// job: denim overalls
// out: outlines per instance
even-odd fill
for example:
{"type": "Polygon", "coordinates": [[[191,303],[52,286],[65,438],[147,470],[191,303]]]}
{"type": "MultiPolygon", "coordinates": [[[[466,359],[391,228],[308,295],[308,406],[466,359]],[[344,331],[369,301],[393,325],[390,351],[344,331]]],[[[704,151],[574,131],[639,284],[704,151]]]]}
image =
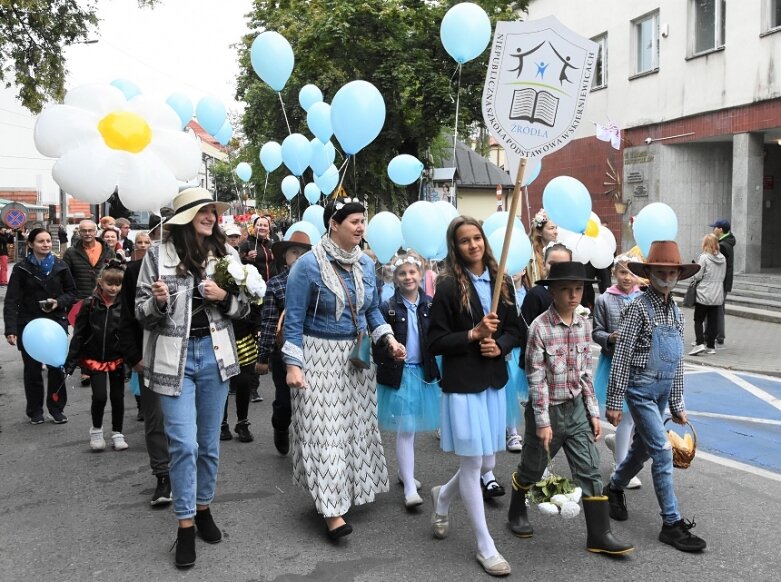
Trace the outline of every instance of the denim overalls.
{"type": "MultiPolygon", "coordinates": [[[[679,331],[675,326],[654,323],[655,311],[649,298],[643,294],[643,299],[653,326],[650,355],[646,368],[632,368],[625,398],[635,423],[634,437],[629,451],[625,459],[617,468],[611,479],[611,485],[618,489],[624,489],[631,478],[638,474],[646,460],[652,459],[652,478],[664,525],[670,525],[681,519],[672,481],[672,451],[664,425],[664,417],[677,367],[683,355],[683,340],[679,331]]],[[[676,323],[681,315],[676,305],[671,303],[676,323]]]]}

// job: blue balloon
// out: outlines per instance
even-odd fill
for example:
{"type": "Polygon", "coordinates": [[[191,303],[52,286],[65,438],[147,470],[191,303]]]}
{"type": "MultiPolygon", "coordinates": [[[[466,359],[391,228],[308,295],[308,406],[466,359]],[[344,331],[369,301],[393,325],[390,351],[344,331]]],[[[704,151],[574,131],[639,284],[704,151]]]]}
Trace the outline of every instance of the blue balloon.
{"type": "Polygon", "coordinates": [[[430,260],[437,261],[443,261],[447,256],[448,252],[447,245],[447,241],[444,237],[439,248],[434,255],[430,260]]]}
{"type": "Polygon", "coordinates": [[[396,184],[402,186],[410,185],[419,179],[425,166],[415,157],[408,154],[402,154],[394,157],[388,165],[387,172],[390,179],[396,184]]]}
{"type": "Polygon", "coordinates": [[[592,206],[591,198],[586,186],[573,177],[565,176],[559,176],[550,181],[546,186],[543,193],[543,206],[551,221],[559,226],[577,233],[583,233],[590,217],[592,206]]]}
{"type": "Polygon", "coordinates": [[[331,106],[326,103],[321,101],[312,105],[307,114],[307,125],[312,132],[320,141],[324,143],[328,142],[333,134],[331,122],[331,106]]]}
{"type": "Polygon", "coordinates": [[[269,141],[262,146],[259,154],[259,158],[264,168],[268,172],[272,172],[278,168],[282,163],[282,150],[281,145],[274,141],[269,141]]]}
{"type": "Polygon", "coordinates": [[[248,182],[251,178],[252,174],[252,167],[246,162],[240,162],[236,167],[235,172],[238,177],[244,182],[248,182]]]}
{"type": "Polygon", "coordinates": [[[463,64],[477,57],[484,51],[491,39],[491,25],[490,20],[484,9],[474,3],[464,2],[455,5],[446,13],[441,23],[440,32],[440,38],[445,49],[459,64],[463,64]]]}
{"type": "Polygon", "coordinates": [[[431,202],[423,201],[417,201],[406,209],[401,219],[402,234],[404,241],[413,249],[426,259],[432,259],[440,248],[445,235],[444,223],[431,202]]]}
{"type": "Polygon", "coordinates": [[[665,203],[656,202],[645,206],[636,216],[633,223],[633,236],[644,257],[648,256],[652,242],[657,241],[676,240],[678,229],[677,217],[673,209],[665,203]]]}
{"type": "Polygon", "coordinates": [[[284,235],[283,240],[288,241],[293,233],[299,231],[306,233],[309,237],[311,244],[315,245],[322,236],[319,230],[310,222],[302,220],[294,223],[288,229],[284,235]]]}
{"type": "Polygon", "coordinates": [[[384,124],[386,111],[384,100],[377,88],[369,82],[358,80],[347,83],[339,89],[333,99],[331,106],[331,122],[334,134],[342,147],[343,151],[349,155],[353,155],[370,143],[378,136],[384,124]]]}
{"type": "Polygon", "coordinates": [[[124,95],[127,100],[130,100],[137,95],[142,94],[140,88],[133,82],[127,79],[116,79],[109,84],[119,89],[124,95]]]}
{"type": "Polygon", "coordinates": [[[227,113],[224,105],[217,99],[213,97],[204,97],[198,103],[196,107],[196,118],[198,122],[208,134],[214,135],[219,131],[225,122],[227,113]]]}
{"type": "Polygon", "coordinates": [[[315,183],[310,183],[305,184],[307,185],[304,188],[304,195],[308,202],[313,205],[317,203],[320,198],[321,194],[320,190],[315,183]]]}
{"type": "Polygon", "coordinates": [[[67,334],[61,325],[48,318],[36,318],[25,325],[21,338],[24,349],[33,359],[51,367],[59,368],[64,366],[68,352],[68,341],[67,334]]]}
{"type": "Polygon", "coordinates": [[[403,239],[401,231],[401,222],[397,216],[390,212],[385,211],[377,214],[370,220],[366,232],[366,240],[377,256],[380,263],[388,263],[401,246],[403,239]]]}
{"type": "Polygon", "coordinates": [[[324,207],[315,204],[311,204],[304,212],[302,216],[302,220],[311,223],[318,231],[321,237],[326,231],[323,218],[324,216],[324,207]]]}
{"type": "Polygon", "coordinates": [[[185,128],[191,120],[193,116],[193,104],[189,97],[181,93],[173,93],[167,98],[166,102],[177,114],[180,119],[182,128],[185,128]]]}
{"type": "Polygon", "coordinates": [[[281,185],[281,189],[285,198],[289,201],[299,193],[300,189],[300,183],[298,179],[294,176],[286,176],[282,181],[281,185]]]}
{"type": "Polygon", "coordinates": [[[311,106],[316,103],[323,101],[323,95],[320,89],[316,86],[312,84],[304,85],[299,92],[299,103],[304,110],[308,112],[311,106]]]}
{"type": "Polygon", "coordinates": [[[529,161],[527,164],[522,185],[524,187],[528,186],[537,179],[540,174],[542,166],[542,158],[536,158],[529,161]]]}
{"type": "Polygon", "coordinates": [[[336,153],[335,148],[329,140],[325,144],[315,137],[310,141],[312,156],[311,154],[310,166],[315,174],[321,174],[325,172],[330,165],[334,162],[336,153]]]}
{"type": "Polygon", "coordinates": [[[311,146],[309,140],[303,135],[299,133],[293,133],[284,139],[281,150],[282,154],[282,158],[287,168],[296,176],[301,176],[309,165],[311,158],[311,146]]]}
{"type": "MultiPolygon", "coordinates": [[[[509,212],[505,211],[498,211],[489,216],[483,223],[483,230],[488,238],[495,230],[499,229],[506,230],[509,218],[509,212]]],[[[523,231],[524,230],[520,219],[516,216],[513,221],[513,228],[523,231]]]]}
{"type": "Polygon", "coordinates": [[[280,92],[284,87],[292,72],[294,64],[294,54],[290,43],[279,33],[272,31],[265,31],[255,38],[251,46],[250,54],[252,67],[258,76],[275,91],[280,92]]]}
{"type": "Polygon", "coordinates": [[[323,174],[314,176],[315,183],[325,196],[330,195],[338,185],[340,177],[338,169],[334,165],[330,165],[323,174]]]}
{"type": "Polygon", "coordinates": [[[233,128],[230,122],[226,120],[221,129],[213,136],[222,146],[226,146],[230,141],[233,135],[233,128]]]}
{"type": "MultiPolygon", "coordinates": [[[[513,228],[507,259],[505,266],[505,272],[510,275],[517,274],[527,267],[532,255],[532,249],[530,240],[523,229],[513,228]]],[[[501,257],[506,229],[502,227],[493,231],[492,235],[488,235],[488,242],[496,259],[498,263],[501,257]]]]}

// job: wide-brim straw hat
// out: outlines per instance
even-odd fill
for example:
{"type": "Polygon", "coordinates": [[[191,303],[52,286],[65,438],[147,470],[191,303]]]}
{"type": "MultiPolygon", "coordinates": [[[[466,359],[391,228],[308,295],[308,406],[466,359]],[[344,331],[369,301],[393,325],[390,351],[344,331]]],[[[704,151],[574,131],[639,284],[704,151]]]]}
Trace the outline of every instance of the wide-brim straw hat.
{"type": "Polygon", "coordinates": [[[279,259],[284,259],[284,254],[290,247],[301,247],[307,250],[311,249],[312,244],[309,235],[302,231],[294,231],[291,235],[289,240],[276,242],[272,245],[271,250],[273,256],[279,259]]]}
{"type": "Polygon", "coordinates": [[[637,262],[632,262],[627,264],[628,269],[637,276],[645,278],[649,278],[649,267],[656,267],[667,268],[674,267],[679,269],[679,280],[683,280],[689,278],[698,272],[701,268],[699,264],[695,263],[683,263],[677,242],[673,241],[653,241],[651,246],[645,263],[637,262]]]}
{"type": "Polygon", "coordinates": [[[547,278],[536,281],[536,285],[550,285],[550,283],[557,281],[581,281],[585,283],[595,283],[599,281],[587,276],[584,264],[576,261],[568,261],[566,262],[558,262],[551,265],[549,274],[547,278]]]}
{"type": "Polygon", "coordinates": [[[173,215],[164,223],[164,227],[171,225],[185,225],[190,223],[194,218],[200,209],[211,204],[215,205],[218,216],[222,214],[230,208],[229,204],[214,200],[212,193],[205,189],[200,187],[185,189],[175,197],[173,203],[173,215]]]}

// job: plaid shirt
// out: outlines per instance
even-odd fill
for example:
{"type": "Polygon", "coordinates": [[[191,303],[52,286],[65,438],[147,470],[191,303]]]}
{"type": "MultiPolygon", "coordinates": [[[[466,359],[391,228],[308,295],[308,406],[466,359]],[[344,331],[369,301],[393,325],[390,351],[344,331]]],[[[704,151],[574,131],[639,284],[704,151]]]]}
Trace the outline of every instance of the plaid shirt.
{"type": "Polygon", "coordinates": [[[285,307],[285,295],[289,272],[288,267],[268,281],[261,314],[261,327],[258,357],[258,363],[267,364],[271,355],[276,349],[276,329],[279,318],[285,307]]]}
{"type": "MultiPolygon", "coordinates": [[[[679,330],[683,342],[684,322],[683,315],[675,305],[671,295],[666,303],[662,294],[649,286],[645,293],[650,300],[655,312],[655,317],[652,323],[641,295],[631,302],[623,312],[619,329],[619,336],[616,345],[609,379],[606,410],[618,411],[622,410],[625,392],[629,383],[631,368],[643,368],[647,366],[650,354],[653,324],[673,326],[679,330]]],[[[678,363],[672,385],[669,403],[671,412],[682,412],[685,408],[683,397],[684,382],[683,373],[683,358],[678,363]]]]}
{"type": "Polygon", "coordinates": [[[588,318],[574,314],[571,326],[564,323],[553,305],[530,324],[525,363],[529,386],[529,394],[535,417],[536,427],[550,427],[549,408],[577,398],[583,398],[589,418],[599,418],[599,408],[594,392],[591,374],[591,357],[590,344],[592,329],[588,318]]]}

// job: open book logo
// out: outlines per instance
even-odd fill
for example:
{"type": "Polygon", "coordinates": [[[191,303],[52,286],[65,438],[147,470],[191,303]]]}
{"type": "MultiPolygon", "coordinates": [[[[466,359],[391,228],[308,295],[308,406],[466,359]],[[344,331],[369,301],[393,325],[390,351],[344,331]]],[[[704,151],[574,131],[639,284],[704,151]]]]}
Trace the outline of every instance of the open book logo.
{"type": "Polygon", "coordinates": [[[591,76],[597,57],[597,45],[566,28],[553,16],[536,21],[518,22],[499,22],[496,28],[482,100],[484,120],[493,136],[504,145],[512,166],[512,159],[541,157],[562,147],[574,134],[583,116],[587,97],[590,91],[591,76]]]}

